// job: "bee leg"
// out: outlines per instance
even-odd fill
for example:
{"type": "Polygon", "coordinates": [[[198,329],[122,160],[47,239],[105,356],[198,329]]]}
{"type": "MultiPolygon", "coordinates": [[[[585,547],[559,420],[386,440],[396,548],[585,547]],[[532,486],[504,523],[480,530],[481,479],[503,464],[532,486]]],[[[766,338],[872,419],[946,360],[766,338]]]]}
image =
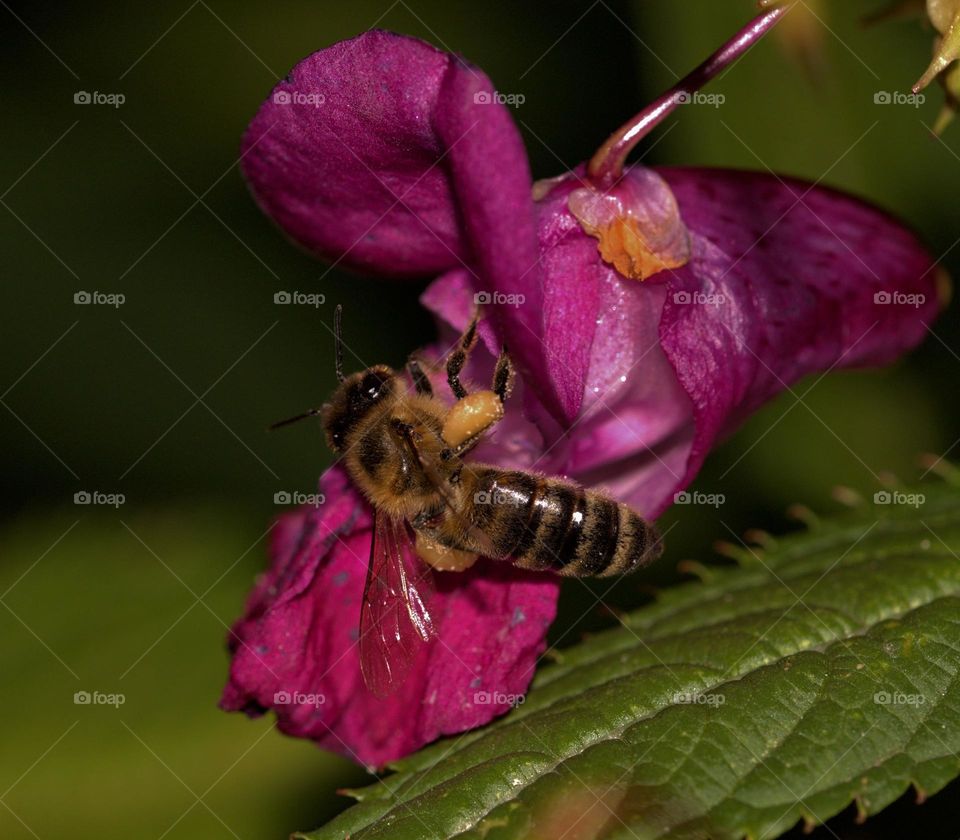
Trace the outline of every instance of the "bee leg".
{"type": "Polygon", "coordinates": [[[504,403],[511,393],[514,381],[515,371],[511,358],[508,354],[506,345],[502,349],[497,361],[494,373],[492,389],[499,399],[501,403],[504,403]]]}
{"type": "Polygon", "coordinates": [[[475,316],[461,337],[456,348],[447,358],[446,365],[447,377],[450,388],[455,397],[459,400],[467,396],[467,392],[460,381],[459,376],[465,366],[470,352],[477,340],[477,316],[475,316]]]}
{"type": "Polygon", "coordinates": [[[415,426],[395,417],[390,419],[390,425],[400,436],[406,439],[411,439],[415,426]]]}
{"type": "Polygon", "coordinates": [[[445,418],[442,435],[448,446],[440,455],[445,460],[461,457],[475,447],[490,428],[502,419],[504,411],[503,406],[512,389],[514,378],[514,368],[505,346],[501,351],[496,364],[493,379],[492,390],[468,394],[459,379],[459,375],[466,363],[470,350],[475,346],[477,339],[477,316],[475,316],[459,341],[458,346],[447,359],[447,372],[450,388],[457,398],[457,402],[450,410],[445,418]]]}
{"type": "Polygon", "coordinates": [[[407,361],[407,369],[413,381],[417,393],[423,395],[432,396],[433,392],[432,386],[429,379],[423,371],[418,360],[412,357],[407,361]]]}

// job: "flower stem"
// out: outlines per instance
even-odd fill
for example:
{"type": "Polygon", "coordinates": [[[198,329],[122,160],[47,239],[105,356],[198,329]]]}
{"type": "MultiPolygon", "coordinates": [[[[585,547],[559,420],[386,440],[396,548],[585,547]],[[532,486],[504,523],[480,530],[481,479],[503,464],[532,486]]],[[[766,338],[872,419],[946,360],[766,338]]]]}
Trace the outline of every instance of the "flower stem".
{"type": "Polygon", "coordinates": [[[610,136],[588,163],[588,175],[593,182],[604,188],[609,187],[621,177],[626,158],[639,141],[661,122],[691,95],[740,57],[774,26],[789,9],[784,6],[775,6],[755,18],[703,63],[610,136]]]}

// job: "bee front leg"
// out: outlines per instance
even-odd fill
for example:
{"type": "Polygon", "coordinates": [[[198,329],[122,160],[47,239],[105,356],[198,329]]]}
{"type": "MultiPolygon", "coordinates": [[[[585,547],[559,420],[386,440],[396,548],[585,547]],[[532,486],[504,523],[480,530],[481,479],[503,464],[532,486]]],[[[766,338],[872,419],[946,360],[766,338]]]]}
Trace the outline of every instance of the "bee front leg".
{"type": "Polygon", "coordinates": [[[504,345],[498,358],[494,372],[492,390],[503,404],[509,396],[512,390],[514,380],[515,372],[514,366],[505,346],[504,345]]]}
{"type": "Polygon", "coordinates": [[[431,383],[429,379],[422,369],[418,359],[411,357],[407,363],[407,369],[414,384],[415,389],[418,394],[429,396],[433,396],[433,391],[431,383]]]}
{"type": "Polygon", "coordinates": [[[468,359],[470,352],[476,343],[477,337],[477,317],[476,314],[459,340],[457,346],[447,358],[446,365],[447,377],[449,386],[456,399],[461,400],[467,396],[467,392],[461,382],[459,377],[468,359]]]}

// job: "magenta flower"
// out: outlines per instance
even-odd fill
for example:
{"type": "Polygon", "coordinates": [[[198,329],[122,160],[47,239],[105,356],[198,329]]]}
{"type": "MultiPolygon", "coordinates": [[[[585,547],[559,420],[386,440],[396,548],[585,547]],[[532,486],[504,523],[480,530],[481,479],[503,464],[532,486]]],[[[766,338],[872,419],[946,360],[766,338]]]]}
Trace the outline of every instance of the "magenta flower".
{"type": "MultiPolygon", "coordinates": [[[[887,363],[918,343],[938,311],[938,272],[930,255],[910,232],[879,210],[834,191],[776,176],[723,170],[623,168],[631,147],[688,96],[770,28],[783,13],[779,8],[758,18],[705,64],[611,137],[590,162],[558,178],[533,183],[519,133],[491,83],[476,67],[415,39],[377,30],[317,52],[300,63],[260,109],[243,140],[243,167],[258,203],[298,243],[344,266],[387,276],[439,275],[422,298],[450,335],[464,328],[479,300],[487,313],[470,371],[486,382],[501,343],[508,345],[520,372],[517,396],[481,460],[573,478],[586,486],[601,486],[648,517],[658,516],[696,474],[710,449],[761,404],[812,371],[887,363]]],[[[256,588],[231,638],[232,674],[220,705],[229,710],[276,711],[281,729],[377,766],[438,737],[486,723],[526,690],[555,611],[558,579],[483,560],[464,574],[443,574],[431,610],[440,637],[424,649],[398,694],[383,701],[367,691],[361,681],[356,644],[361,595],[370,547],[371,510],[336,465],[320,481],[327,504],[283,516],[274,532],[271,568],[256,588]]]]}

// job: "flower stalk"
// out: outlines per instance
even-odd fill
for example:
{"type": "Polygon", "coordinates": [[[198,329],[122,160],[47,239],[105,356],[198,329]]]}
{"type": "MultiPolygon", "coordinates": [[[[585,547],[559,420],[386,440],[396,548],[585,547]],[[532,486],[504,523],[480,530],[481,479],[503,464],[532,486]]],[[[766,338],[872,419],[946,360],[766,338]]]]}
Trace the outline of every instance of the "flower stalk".
{"type": "Polygon", "coordinates": [[[704,62],[611,135],[589,162],[587,172],[594,184],[605,189],[613,185],[622,175],[626,159],[633,148],[681,104],[744,54],[759,40],[776,25],[788,10],[785,6],[774,6],[756,17],[704,62]]]}

